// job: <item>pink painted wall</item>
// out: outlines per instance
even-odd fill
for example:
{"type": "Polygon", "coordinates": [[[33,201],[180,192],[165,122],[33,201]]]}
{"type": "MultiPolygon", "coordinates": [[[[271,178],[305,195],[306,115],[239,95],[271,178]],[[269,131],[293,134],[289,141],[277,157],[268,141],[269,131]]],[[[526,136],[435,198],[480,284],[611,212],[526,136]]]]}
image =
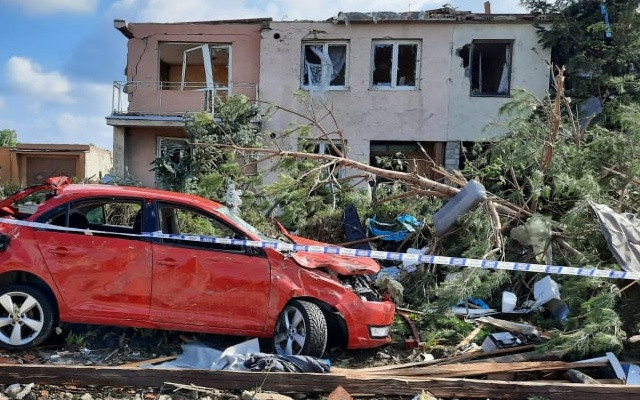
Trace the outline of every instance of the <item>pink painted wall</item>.
{"type": "Polygon", "coordinates": [[[151,163],[156,157],[157,142],[159,137],[170,137],[183,138],[186,136],[183,129],[179,128],[139,127],[128,127],[125,136],[125,152],[124,156],[125,160],[125,167],[128,173],[141,181],[145,187],[155,187],[155,175],[151,168],[151,163]]]}
{"type": "Polygon", "coordinates": [[[204,95],[203,91],[187,90],[160,90],[157,85],[160,80],[158,55],[159,43],[164,42],[204,44],[231,44],[232,94],[244,94],[253,99],[256,95],[256,91],[259,80],[260,60],[260,32],[262,26],[260,22],[242,23],[205,23],[183,23],[171,24],[149,23],[129,23],[128,27],[134,37],[128,40],[127,76],[128,82],[135,82],[126,88],[129,95],[129,112],[135,112],[151,114],[171,114],[202,110],[204,106],[204,95]]]}

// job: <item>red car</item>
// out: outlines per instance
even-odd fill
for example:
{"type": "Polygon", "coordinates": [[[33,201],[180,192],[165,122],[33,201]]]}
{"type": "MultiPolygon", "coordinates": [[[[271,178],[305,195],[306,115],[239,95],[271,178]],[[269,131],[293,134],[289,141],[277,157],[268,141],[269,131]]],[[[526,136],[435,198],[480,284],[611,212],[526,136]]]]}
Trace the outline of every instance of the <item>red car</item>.
{"type": "MultiPolygon", "coordinates": [[[[268,338],[277,353],[322,356],[328,339],[344,338],[343,343],[349,349],[378,347],[390,341],[389,331],[395,311],[394,303],[382,299],[371,286],[371,276],[380,270],[377,262],[371,259],[326,254],[282,252],[273,249],[195,241],[161,234],[180,234],[274,242],[218,203],[192,195],[145,188],[104,185],[73,184],[66,178],[50,178],[46,183],[27,188],[0,202],[0,347],[18,349],[37,345],[46,339],[59,321],[66,322],[175,330],[268,338]]],[[[288,234],[292,241],[304,244],[322,244],[288,234]]]]}

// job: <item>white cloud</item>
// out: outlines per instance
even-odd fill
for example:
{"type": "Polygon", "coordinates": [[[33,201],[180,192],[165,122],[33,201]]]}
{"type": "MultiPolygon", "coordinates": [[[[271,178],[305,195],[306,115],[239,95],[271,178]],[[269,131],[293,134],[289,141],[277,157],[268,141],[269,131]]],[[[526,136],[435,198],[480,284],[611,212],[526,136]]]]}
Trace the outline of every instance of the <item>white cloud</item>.
{"type": "Polygon", "coordinates": [[[6,76],[8,85],[23,95],[33,97],[34,101],[38,102],[47,101],[45,102],[64,103],[70,102],[69,92],[70,88],[70,84],[66,77],[56,71],[48,72],[43,71],[40,65],[26,58],[14,56],[9,59],[6,64],[6,76]]]}
{"type": "Polygon", "coordinates": [[[94,12],[96,9],[98,4],[98,0],[21,0],[17,1],[9,1],[18,6],[28,13],[35,15],[44,15],[58,13],[85,14],[94,12]]]}
{"type": "Polygon", "coordinates": [[[0,110],[4,108],[5,102],[4,98],[2,97],[0,97],[0,110]]]}
{"type": "Polygon", "coordinates": [[[112,131],[111,127],[106,125],[105,119],[105,115],[87,115],[86,113],[62,112],[55,117],[55,126],[60,134],[58,138],[60,142],[74,144],[87,144],[91,143],[104,148],[110,148],[112,139],[112,131]]]}

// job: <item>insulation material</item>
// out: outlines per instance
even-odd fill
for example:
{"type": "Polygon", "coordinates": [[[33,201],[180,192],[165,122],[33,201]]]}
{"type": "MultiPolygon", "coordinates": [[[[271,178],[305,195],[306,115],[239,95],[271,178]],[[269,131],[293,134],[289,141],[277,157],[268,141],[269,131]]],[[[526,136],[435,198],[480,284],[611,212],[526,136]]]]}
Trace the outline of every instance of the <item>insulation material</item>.
{"type": "Polygon", "coordinates": [[[608,244],[610,250],[622,268],[627,271],[636,272],[640,272],[640,220],[634,215],[630,213],[617,213],[607,206],[590,202],[592,208],[598,217],[601,230],[608,244]]]}
{"type": "Polygon", "coordinates": [[[511,238],[522,244],[532,246],[537,262],[541,263],[552,264],[552,249],[550,244],[551,236],[551,227],[549,221],[539,216],[530,217],[525,224],[512,229],[510,234],[511,238]]]}

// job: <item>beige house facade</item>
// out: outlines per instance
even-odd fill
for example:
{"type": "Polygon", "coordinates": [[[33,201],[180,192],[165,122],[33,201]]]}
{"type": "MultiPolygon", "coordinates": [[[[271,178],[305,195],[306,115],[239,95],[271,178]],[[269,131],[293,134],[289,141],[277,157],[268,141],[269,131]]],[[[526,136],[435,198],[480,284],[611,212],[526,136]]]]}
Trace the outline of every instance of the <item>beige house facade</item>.
{"type": "MultiPolygon", "coordinates": [[[[259,90],[261,99],[301,112],[306,110],[291,93],[302,88],[332,111],[347,142],[349,157],[375,165],[377,156],[392,155],[399,151],[415,161],[407,164],[408,170],[429,174],[428,160],[421,148],[425,149],[434,162],[454,168],[458,167],[462,143],[484,141],[505,132],[499,128],[488,127],[496,120],[500,107],[510,100],[514,88],[524,88],[542,97],[549,86],[549,51],[540,47],[531,15],[510,15],[461,13],[444,8],[433,12],[385,13],[342,13],[328,22],[271,22],[269,30],[262,30],[260,80],[259,90]]],[[[287,115],[280,114],[265,125],[269,130],[280,131],[292,122],[287,115]]],[[[280,145],[291,149],[298,146],[294,137],[280,145]]]]}

